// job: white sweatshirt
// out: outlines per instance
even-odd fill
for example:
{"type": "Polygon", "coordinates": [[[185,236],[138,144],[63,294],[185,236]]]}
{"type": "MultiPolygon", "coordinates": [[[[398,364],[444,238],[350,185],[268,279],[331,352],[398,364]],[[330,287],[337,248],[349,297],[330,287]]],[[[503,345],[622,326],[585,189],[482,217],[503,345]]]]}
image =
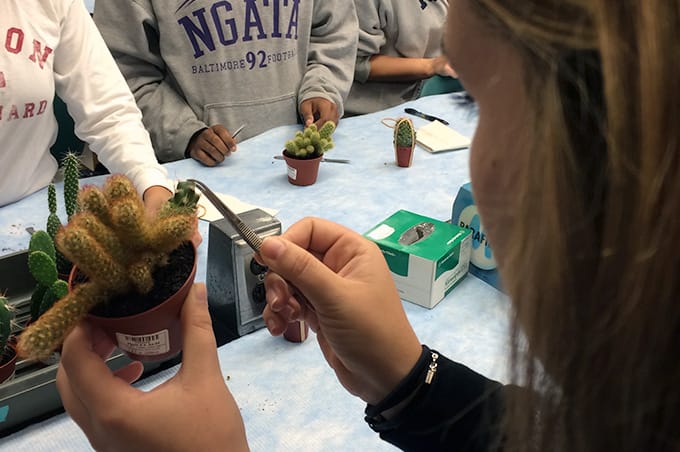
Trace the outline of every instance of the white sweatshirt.
{"type": "Polygon", "coordinates": [[[167,178],[167,172],[156,160],[147,131],[143,127],[140,112],[129,89],[81,0],[4,0],[0,21],[0,206],[14,202],[48,185],[54,176],[58,165],[48,150],[56,139],[57,127],[52,105],[55,92],[63,99],[76,123],[75,134],[88,144],[110,171],[124,174],[131,178],[140,193],[154,185],[160,185],[172,190],[172,184],[167,178]]]}

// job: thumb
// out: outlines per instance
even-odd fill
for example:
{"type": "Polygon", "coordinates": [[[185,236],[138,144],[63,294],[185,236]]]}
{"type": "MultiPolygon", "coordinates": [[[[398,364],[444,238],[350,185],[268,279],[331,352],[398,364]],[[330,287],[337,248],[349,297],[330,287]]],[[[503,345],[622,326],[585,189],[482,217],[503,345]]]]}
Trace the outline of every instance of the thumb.
{"type": "Polygon", "coordinates": [[[313,103],[308,100],[303,102],[300,106],[300,113],[303,118],[303,120],[305,127],[308,126],[314,122],[313,103]]]}
{"type": "Polygon", "coordinates": [[[217,356],[216,342],[208,309],[206,285],[202,283],[195,283],[191,289],[183,306],[181,316],[183,339],[183,354],[181,371],[186,377],[202,379],[207,375],[221,372],[217,356]]]}
{"type": "Polygon", "coordinates": [[[337,285],[337,275],[314,256],[306,250],[289,241],[277,236],[265,237],[259,253],[261,258],[269,269],[294,285],[305,295],[316,309],[326,299],[333,299],[330,294],[337,285]]]}

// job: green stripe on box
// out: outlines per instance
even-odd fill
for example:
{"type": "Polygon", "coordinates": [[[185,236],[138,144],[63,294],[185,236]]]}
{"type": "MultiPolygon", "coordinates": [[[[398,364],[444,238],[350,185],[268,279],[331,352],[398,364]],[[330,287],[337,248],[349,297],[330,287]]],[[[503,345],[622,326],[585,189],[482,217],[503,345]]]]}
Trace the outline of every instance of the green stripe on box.
{"type": "Polygon", "coordinates": [[[392,249],[379,243],[379,246],[388,265],[392,273],[405,277],[408,277],[409,260],[410,258],[408,253],[392,249]]]}

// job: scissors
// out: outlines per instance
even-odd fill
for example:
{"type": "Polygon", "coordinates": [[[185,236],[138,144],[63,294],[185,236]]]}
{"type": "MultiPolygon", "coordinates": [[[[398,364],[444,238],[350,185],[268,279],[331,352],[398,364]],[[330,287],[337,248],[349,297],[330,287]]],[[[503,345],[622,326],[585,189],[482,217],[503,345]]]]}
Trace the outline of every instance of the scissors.
{"type": "MultiPolygon", "coordinates": [[[[192,182],[206,197],[215,207],[230,223],[236,230],[241,237],[256,254],[258,255],[263,242],[261,237],[251,228],[241,220],[241,218],[222,202],[220,198],[202,182],[194,179],[187,179],[188,182],[192,182]]],[[[290,288],[292,293],[299,302],[304,305],[313,312],[316,312],[313,306],[300,290],[291,283],[286,281],[290,288]]]]}

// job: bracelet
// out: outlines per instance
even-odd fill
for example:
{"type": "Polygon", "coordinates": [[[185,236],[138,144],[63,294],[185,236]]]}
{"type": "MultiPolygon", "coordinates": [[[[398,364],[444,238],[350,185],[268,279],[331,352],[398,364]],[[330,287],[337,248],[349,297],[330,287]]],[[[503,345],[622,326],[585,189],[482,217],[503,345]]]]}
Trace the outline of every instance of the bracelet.
{"type": "Polygon", "coordinates": [[[437,359],[440,357],[438,353],[429,349],[426,345],[422,345],[422,352],[417,362],[407,376],[399,383],[395,389],[382,400],[375,405],[368,404],[365,410],[365,421],[373,428],[377,425],[386,421],[382,414],[388,410],[396,406],[415,394],[423,385],[430,386],[437,371],[437,359]]]}

